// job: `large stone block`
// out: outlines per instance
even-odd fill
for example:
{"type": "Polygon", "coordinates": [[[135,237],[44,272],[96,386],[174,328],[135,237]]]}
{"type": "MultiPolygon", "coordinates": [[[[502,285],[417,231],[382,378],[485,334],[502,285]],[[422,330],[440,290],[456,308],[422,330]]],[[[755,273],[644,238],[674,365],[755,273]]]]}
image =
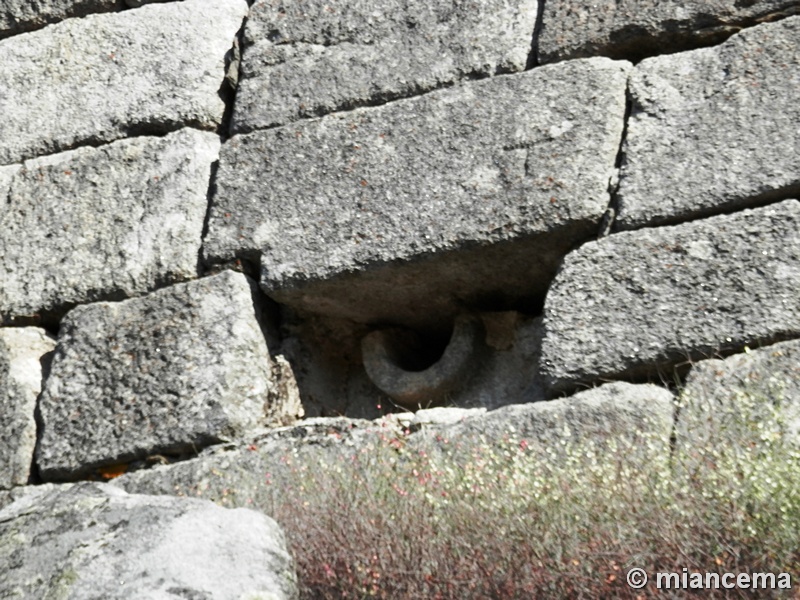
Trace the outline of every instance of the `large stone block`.
{"type": "MultiPolygon", "coordinates": [[[[603,446],[611,442],[630,447],[629,460],[645,469],[654,458],[664,458],[668,453],[673,424],[673,396],[668,390],[651,385],[639,385],[617,382],[554,401],[508,406],[490,412],[442,410],[388,416],[383,420],[311,419],[290,428],[276,429],[236,447],[210,448],[195,459],[125,474],[111,482],[131,493],[174,494],[209,498],[229,506],[249,506],[268,511],[283,494],[297,494],[297,489],[311,478],[317,465],[327,465],[332,471],[340,464],[344,469],[366,456],[379,455],[391,450],[393,459],[417,455],[420,451],[441,456],[444,464],[470,460],[476,447],[506,449],[523,441],[537,461],[562,457],[570,442],[576,452],[585,444],[603,446]],[[401,447],[406,450],[402,455],[393,451],[401,447]]],[[[383,477],[387,472],[384,464],[380,469],[383,477]]]]}
{"type": "Polygon", "coordinates": [[[578,241],[594,234],[609,201],[608,188],[621,138],[628,64],[601,58],[543,67],[529,72],[465,84],[376,108],[367,108],[234,137],[223,147],[204,254],[211,261],[263,255],[262,286],[270,296],[301,309],[364,322],[386,319],[403,324],[439,322],[465,304],[512,304],[543,293],[563,254],[578,241]]]}
{"type": "Polygon", "coordinates": [[[695,452],[714,451],[722,444],[729,445],[743,444],[743,439],[737,439],[757,432],[758,436],[780,433],[786,435],[791,443],[800,444],[800,341],[794,340],[775,344],[728,357],[724,360],[705,360],[693,365],[681,394],[681,403],[677,431],[677,442],[687,458],[693,456],[695,452]]]}
{"type": "Polygon", "coordinates": [[[196,458],[127,473],[109,482],[131,493],[199,497],[210,499],[226,506],[249,507],[269,513],[275,500],[275,495],[298,485],[301,478],[309,476],[305,471],[310,465],[333,465],[353,460],[354,455],[364,452],[394,436],[399,431],[387,423],[340,418],[312,418],[287,428],[276,428],[239,444],[209,447],[196,458]]]}
{"type": "Polygon", "coordinates": [[[739,33],[717,47],[645,60],[631,73],[630,88],[633,106],[628,125],[619,190],[619,213],[616,226],[623,229],[674,222],[800,195],[800,131],[796,125],[800,120],[800,43],[800,16],[774,23],[762,25],[739,33]]]}
{"type": "Polygon", "coordinates": [[[426,428],[411,438],[409,443],[414,447],[445,450],[457,449],[466,458],[476,446],[499,445],[510,440],[522,443],[543,460],[563,458],[563,452],[576,452],[585,444],[602,446],[610,442],[626,444],[631,450],[628,458],[645,468],[653,458],[668,456],[674,421],[674,396],[664,388],[648,384],[637,385],[624,382],[612,382],[599,387],[581,391],[567,398],[501,407],[480,417],[465,419],[461,422],[438,428],[426,428]]]}
{"type": "Polygon", "coordinates": [[[163,289],[146,296],[117,303],[100,303],[76,307],[63,319],[51,372],[40,401],[42,432],[36,459],[44,480],[73,478],[102,465],[119,463],[156,454],[189,452],[240,434],[265,423],[270,389],[271,358],[254,307],[257,286],[244,275],[228,272],[163,289]]]}
{"type": "MultiPolygon", "coordinates": [[[[58,315],[72,305],[104,299],[118,299],[142,294],[166,283],[196,277],[212,164],[217,160],[220,142],[216,134],[185,129],[162,138],[146,137],[123,140],[98,148],[84,148],[26,162],[10,178],[4,209],[0,215],[0,321],[9,321],[42,313],[58,315]]],[[[0,169],[0,188],[4,177],[0,169]]]]}
{"type": "Polygon", "coordinates": [[[432,3],[421,0],[395,0],[379,3],[362,0],[349,0],[333,4],[321,0],[277,2],[257,0],[251,10],[246,29],[240,85],[233,117],[233,132],[250,131],[303,118],[421,93],[463,78],[524,70],[530,53],[537,12],[537,0],[488,0],[470,4],[449,0],[432,3]]]}
{"type": "Polygon", "coordinates": [[[620,233],[589,243],[568,255],[546,298],[541,370],[552,393],[602,379],[643,377],[682,362],[781,338],[800,335],[800,201],[789,200],[769,206],[675,226],[620,233]]]}
{"type": "Polygon", "coordinates": [[[226,107],[220,92],[226,73],[226,59],[247,10],[247,0],[188,0],[145,6],[140,9],[68,20],[35,32],[13,37],[0,42],[0,115],[0,165],[87,144],[95,144],[143,132],[150,133],[169,131],[185,125],[212,130],[220,124],[226,107]]]}
{"type": "Polygon", "coordinates": [[[276,522],[261,513],[245,509],[225,509],[205,500],[134,495],[104,484],[81,483],[63,486],[40,486],[0,511],[0,595],[4,598],[57,598],[67,600],[120,600],[166,598],[230,600],[256,599],[295,600],[298,596],[294,563],[287,550],[284,536],[276,522]]]}
{"type": "Polygon", "coordinates": [[[41,389],[44,368],[42,362],[44,356],[53,350],[55,343],[43,329],[27,328],[0,328],[0,490],[28,483],[36,439],[36,425],[34,415],[37,399],[41,389]]]}
{"type": "Polygon", "coordinates": [[[800,9],[796,0],[686,0],[679,2],[665,2],[658,0],[547,0],[544,4],[541,33],[538,38],[538,56],[540,63],[594,56],[606,56],[618,59],[638,60],[644,57],[680,51],[718,43],[743,27],[797,13],[800,9]]]}
{"type": "Polygon", "coordinates": [[[68,18],[81,17],[91,14],[121,10],[127,6],[132,7],[151,2],[169,1],[167,0],[17,0],[3,0],[0,10],[0,39],[21,33],[41,28],[47,25],[61,21],[68,18]]]}

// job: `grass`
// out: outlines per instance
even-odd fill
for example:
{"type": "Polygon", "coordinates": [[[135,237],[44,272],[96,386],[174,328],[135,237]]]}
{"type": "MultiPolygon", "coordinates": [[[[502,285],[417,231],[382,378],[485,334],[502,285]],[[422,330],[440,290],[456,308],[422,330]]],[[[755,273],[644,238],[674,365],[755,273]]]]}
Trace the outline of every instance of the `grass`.
{"type": "MultiPolygon", "coordinates": [[[[789,434],[780,394],[767,397],[736,396],[734,410],[693,413],[685,406],[682,415],[694,414],[694,424],[704,429],[701,446],[687,442],[693,437],[679,434],[672,452],[665,451],[663,442],[645,431],[635,436],[582,440],[567,437],[546,449],[510,436],[495,445],[479,440],[461,448],[444,439],[428,451],[408,443],[408,438],[385,435],[338,464],[295,465],[298,486],[276,490],[271,507],[264,507],[284,528],[297,563],[302,598],[324,599],[619,598],[677,597],[674,591],[658,593],[653,584],[642,590],[629,589],[625,573],[635,565],[649,572],[764,572],[800,574],[800,452],[789,434]],[[704,415],[714,415],[713,427],[707,427],[704,415]]],[[[705,590],[701,597],[770,597],[769,590],[705,590]]],[[[792,597],[786,590],[774,596],[792,597]]]]}

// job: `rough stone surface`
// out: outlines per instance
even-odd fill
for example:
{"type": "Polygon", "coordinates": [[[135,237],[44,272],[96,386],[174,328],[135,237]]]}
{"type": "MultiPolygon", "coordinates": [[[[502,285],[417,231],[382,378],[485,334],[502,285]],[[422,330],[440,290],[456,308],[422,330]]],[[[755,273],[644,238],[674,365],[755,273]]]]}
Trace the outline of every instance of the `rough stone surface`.
{"type": "Polygon", "coordinates": [[[800,130],[797,126],[800,116],[800,16],[755,27],[734,36],[720,46],[645,60],[631,73],[630,88],[633,106],[626,138],[619,190],[619,213],[616,226],[623,229],[678,221],[760,204],[777,199],[800,196],[800,130]]]}
{"type": "Polygon", "coordinates": [[[363,338],[361,346],[365,369],[372,382],[382,391],[402,405],[414,407],[419,404],[441,400],[469,382],[482,353],[485,334],[481,321],[477,317],[462,315],[456,319],[452,335],[442,353],[432,365],[420,365],[414,361],[424,355],[424,348],[409,330],[385,329],[372,332],[363,338]]]}
{"type": "Polygon", "coordinates": [[[592,56],[606,56],[619,59],[638,60],[646,56],[669,53],[719,43],[742,27],[800,12],[800,4],[795,0],[692,0],[677,2],[666,2],[655,0],[547,0],[544,4],[542,26],[538,39],[538,58],[541,63],[592,56]]]}
{"type": "Polygon", "coordinates": [[[769,206],[669,227],[616,234],[588,244],[568,255],[548,294],[545,309],[545,335],[542,348],[542,372],[551,392],[574,388],[577,384],[611,378],[646,376],[691,358],[697,359],[759,343],[800,335],[800,201],[789,200],[769,206]]]}
{"type": "Polygon", "coordinates": [[[10,165],[8,166],[0,166],[0,198],[6,198],[10,189],[12,181],[14,176],[21,167],[18,165],[10,165]]]}
{"type": "Polygon", "coordinates": [[[447,425],[459,423],[465,420],[484,416],[487,413],[485,408],[434,407],[434,408],[420,410],[415,413],[404,413],[411,414],[411,418],[408,422],[409,426],[418,428],[426,426],[437,425],[447,425]]]}
{"type": "Polygon", "coordinates": [[[182,598],[224,600],[262,599],[289,600],[298,598],[294,564],[287,550],[283,533],[273,520],[258,512],[242,508],[231,510],[197,499],[129,495],[117,488],[102,484],[83,483],[74,485],[50,487],[26,495],[0,512],[0,562],[3,566],[0,594],[3,598],[60,598],[66,600],[133,600],[182,598]]]}
{"type": "Polygon", "coordinates": [[[673,396],[658,386],[614,383],[560,400],[509,406],[490,412],[441,409],[431,412],[424,410],[418,419],[402,414],[375,421],[336,419],[310,419],[290,428],[274,430],[244,445],[231,448],[210,448],[196,459],[127,474],[113,480],[113,484],[133,493],[172,494],[206,497],[230,506],[250,506],[268,511],[283,490],[308,476],[307,469],[319,464],[334,465],[352,460],[354,456],[369,453],[371,448],[403,446],[411,452],[422,450],[429,452],[457,450],[453,460],[469,457],[468,449],[478,444],[506,444],[509,439],[526,440],[531,451],[553,458],[552,449],[566,439],[578,442],[591,436],[601,444],[611,439],[632,444],[636,451],[629,456],[645,465],[651,456],[668,452],[673,422],[673,396]]]}
{"type": "Polygon", "coordinates": [[[36,425],[34,415],[37,398],[41,390],[43,375],[43,357],[54,349],[55,343],[43,329],[31,328],[0,328],[0,489],[28,484],[36,439],[36,425]]]}
{"type": "Polygon", "coordinates": [[[645,466],[650,452],[669,453],[669,440],[672,432],[674,396],[667,390],[654,385],[636,385],[623,382],[614,382],[577,393],[570,397],[549,401],[505,406],[489,412],[483,417],[466,419],[445,427],[424,429],[413,438],[412,445],[442,448],[442,440],[447,440],[447,445],[461,449],[463,455],[466,448],[478,444],[495,444],[508,440],[525,441],[527,448],[543,455],[556,456],[555,449],[563,448],[565,442],[591,441],[601,444],[609,440],[648,441],[641,446],[641,453],[631,457],[645,466]]]}
{"type": "Polygon", "coordinates": [[[537,0],[489,0],[468,4],[454,0],[431,3],[424,0],[396,0],[381,3],[359,0],[333,4],[320,0],[277,3],[270,0],[257,0],[251,10],[245,33],[241,78],[233,120],[233,132],[250,131],[303,118],[424,92],[465,77],[520,71],[525,68],[530,52],[537,12],[537,0]]]}
{"type": "Polygon", "coordinates": [[[127,6],[131,7],[138,6],[151,2],[160,2],[169,0],[15,0],[3,0],[0,10],[0,39],[21,33],[41,28],[47,25],[61,21],[68,18],[82,17],[90,14],[120,10],[127,6]]]}
{"type": "MultiPolygon", "coordinates": [[[[285,312],[282,319],[281,351],[291,366],[306,417],[343,416],[364,419],[376,419],[398,404],[371,381],[364,366],[361,342],[371,329],[329,319],[309,318],[294,322],[285,312]]],[[[506,405],[541,400],[546,397],[538,368],[542,333],[541,318],[531,318],[513,311],[479,313],[486,334],[476,345],[476,352],[468,358],[466,375],[443,396],[438,394],[422,395],[407,408],[422,409],[437,405],[492,409],[506,405]]],[[[396,348],[400,353],[395,360],[404,367],[401,371],[413,376],[412,368],[422,368],[435,361],[448,338],[423,333],[410,336],[417,343],[407,348],[396,348]]]]}
{"type": "Polygon", "coordinates": [[[622,133],[627,64],[600,58],[543,67],[524,73],[468,83],[415,98],[234,137],[222,150],[219,174],[204,251],[208,261],[263,255],[262,287],[275,299],[302,309],[365,322],[384,320],[403,325],[438,322],[456,312],[459,305],[488,303],[512,305],[543,293],[561,257],[572,244],[593,234],[608,203],[608,187],[622,133]]]}
{"type": "Polygon", "coordinates": [[[123,140],[98,148],[85,148],[24,162],[10,182],[6,203],[0,215],[0,322],[41,313],[61,313],[71,305],[106,299],[117,299],[142,294],[162,284],[196,277],[212,164],[218,157],[220,142],[216,134],[185,129],[162,138],[146,137],[123,140]]]}
{"type": "Polygon", "coordinates": [[[254,309],[255,284],[243,275],[227,271],[214,276],[166,288],[141,298],[115,303],[100,303],[74,308],[63,320],[51,371],[39,404],[43,428],[36,459],[44,480],[70,479],[100,466],[126,462],[156,454],[190,452],[264,424],[270,389],[270,355],[254,309]]]}
{"type": "Polygon", "coordinates": [[[246,0],[186,0],[145,6],[140,9],[68,20],[35,32],[13,37],[0,42],[0,115],[0,164],[11,164],[34,156],[62,151],[80,145],[109,141],[141,132],[164,132],[188,125],[204,129],[215,129],[222,120],[225,104],[219,92],[226,74],[226,59],[247,10],[246,0]]]}
{"type": "Polygon", "coordinates": [[[545,399],[544,387],[539,371],[539,363],[543,330],[541,316],[533,319],[512,311],[496,313],[485,313],[481,315],[487,332],[486,341],[489,350],[474,367],[477,372],[470,385],[466,386],[453,400],[458,406],[484,407],[491,410],[506,405],[533,402],[545,399]]]}
{"type": "Polygon", "coordinates": [[[297,485],[303,474],[303,465],[333,464],[352,459],[353,455],[372,445],[399,433],[394,424],[338,417],[334,418],[311,418],[290,427],[275,428],[241,444],[209,447],[194,459],[132,472],[113,479],[110,483],[133,493],[183,495],[209,499],[227,506],[245,506],[269,512],[276,495],[289,486],[297,485]]]}
{"type": "MultiPolygon", "coordinates": [[[[785,431],[793,442],[800,444],[800,341],[794,340],[767,346],[720,360],[706,360],[693,365],[681,395],[681,403],[677,431],[677,442],[689,448],[714,448],[726,436],[736,432],[743,421],[773,422],[768,415],[778,410],[779,418],[784,421],[785,431]],[[762,414],[768,417],[759,419],[762,414]]],[[[736,440],[726,439],[724,443],[736,443],[736,440]]]]}

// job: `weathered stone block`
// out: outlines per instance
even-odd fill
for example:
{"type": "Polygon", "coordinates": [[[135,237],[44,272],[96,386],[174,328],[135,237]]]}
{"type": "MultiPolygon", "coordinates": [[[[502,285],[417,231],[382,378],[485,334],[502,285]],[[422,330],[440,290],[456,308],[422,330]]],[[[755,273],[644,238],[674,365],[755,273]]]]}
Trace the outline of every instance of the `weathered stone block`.
{"type": "Polygon", "coordinates": [[[220,142],[216,134],[185,129],[162,138],[146,137],[124,140],[97,148],[84,148],[26,162],[16,170],[8,185],[7,202],[0,216],[0,321],[9,321],[43,312],[60,314],[71,305],[105,299],[116,299],[143,294],[162,284],[196,277],[212,164],[217,160],[220,142]]]}
{"type": "Polygon", "coordinates": [[[82,17],[90,14],[120,10],[127,6],[131,7],[138,6],[151,2],[161,2],[169,0],[34,0],[3,0],[0,10],[0,39],[21,33],[38,29],[50,24],[74,17],[82,17]]]}
{"type": "Polygon", "coordinates": [[[536,0],[487,0],[469,5],[454,0],[432,3],[421,0],[409,0],[378,3],[356,0],[333,4],[320,0],[277,3],[267,0],[258,0],[252,7],[246,28],[241,77],[233,119],[233,132],[243,132],[327,113],[420,93],[463,78],[524,70],[530,52],[537,11],[536,0]]]}
{"type": "Polygon", "coordinates": [[[234,448],[210,448],[199,458],[122,475],[111,482],[131,493],[174,494],[211,498],[228,506],[249,506],[267,510],[288,490],[307,480],[310,470],[321,464],[330,466],[333,471],[338,463],[345,468],[355,460],[400,446],[405,448],[403,455],[414,456],[420,451],[439,454],[448,462],[470,460],[476,447],[508,448],[510,442],[515,448],[523,439],[529,451],[544,460],[561,459],[569,441],[577,452],[585,444],[596,444],[599,448],[610,442],[631,450],[627,455],[632,464],[647,468],[654,459],[663,459],[668,455],[673,423],[673,396],[668,390],[651,385],[638,385],[616,382],[559,400],[504,407],[490,412],[464,411],[457,415],[439,413],[433,420],[423,410],[418,419],[407,419],[408,415],[398,415],[399,419],[368,421],[341,419],[310,419],[290,428],[275,430],[234,448]],[[407,427],[413,432],[409,435],[402,433],[407,427]]]}
{"type": "Polygon", "coordinates": [[[189,452],[264,424],[270,385],[270,355],[254,309],[255,283],[239,273],[225,272],[218,275],[159,290],[147,296],[116,303],[100,303],[76,307],[63,319],[51,372],[40,402],[43,429],[36,456],[44,480],[73,478],[102,465],[121,463],[155,454],[189,452]]]}
{"type": "Polygon", "coordinates": [[[219,92],[226,74],[226,59],[247,10],[246,0],[188,0],[145,6],[140,9],[65,21],[38,31],[0,41],[0,80],[4,81],[0,99],[0,164],[10,164],[34,156],[62,151],[79,145],[95,144],[143,132],[150,133],[169,131],[185,125],[214,130],[222,120],[225,104],[219,92]]]}
{"type": "Polygon", "coordinates": [[[563,254],[576,242],[593,234],[609,200],[608,190],[623,127],[625,80],[629,65],[600,58],[543,67],[522,74],[469,83],[377,108],[368,108],[233,137],[223,148],[204,252],[208,261],[227,260],[237,256],[255,259],[263,252],[262,286],[273,298],[301,309],[366,322],[384,319],[400,324],[439,323],[465,304],[512,304],[544,292],[563,254]]]}
{"type": "Polygon", "coordinates": [[[681,403],[677,431],[677,442],[688,458],[695,452],[714,451],[722,444],[742,444],[738,436],[752,434],[756,427],[765,427],[758,434],[784,433],[792,443],[800,444],[800,341],[794,340],[763,347],[746,353],[733,355],[723,360],[706,360],[693,365],[681,395],[681,403]]]}
{"type": "Polygon", "coordinates": [[[414,446],[443,447],[441,440],[446,439],[449,449],[458,448],[466,457],[469,449],[477,445],[496,445],[508,440],[525,441],[526,447],[544,457],[556,458],[567,442],[579,447],[582,442],[601,445],[610,441],[647,442],[640,447],[641,453],[629,458],[640,461],[643,467],[647,465],[649,456],[668,454],[674,418],[673,411],[674,397],[668,390],[654,385],[636,385],[624,382],[614,382],[577,393],[567,398],[501,407],[482,416],[468,419],[445,427],[424,429],[409,441],[414,446]]]}
{"type": "Polygon", "coordinates": [[[715,353],[800,335],[800,201],[789,200],[769,206],[674,226],[616,234],[589,243],[568,255],[547,296],[544,314],[545,335],[542,348],[542,372],[551,393],[607,378],[642,377],[686,360],[709,357],[715,353]]]}
{"type": "Polygon", "coordinates": [[[718,43],[743,27],[797,13],[800,8],[795,0],[691,0],[679,2],[663,2],[656,0],[547,0],[544,5],[541,31],[538,40],[538,57],[541,63],[593,56],[606,56],[618,59],[639,60],[647,56],[676,52],[718,43]]]}
{"type": "Polygon", "coordinates": [[[123,0],[38,0],[34,3],[29,0],[4,0],[0,10],[0,39],[24,32],[29,31],[72,17],[80,17],[94,13],[107,12],[119,9],[124,6],[123,0]]]}
{"type": "Polygon", "coordinates": [[[630,85],[633,107],[628,126],[619,190],[619,213],[616,226],[623,229],[674,222],[800,195],[800,154],[796,150],[800,141],[800,85],[796,76],[800,69],[800,16],[763,25],[741,32],[717,47],[645,60],[632,72],[630,85]]]}
{"type": "Polygon", "coordinates": [[[42,358],[54,349],[55,343],[43,329],[27,328],[0,328],[0,490],[28,483],[36,439],[36,425],[34,415],[37,398],[41,390],[43,375],[42,358]]]}
{"type": "Polygon", "coordinates": [[[231,600],[250,598],[292,600],[297,598],[297,584],[294,563],[287,550],[284,536],[276,522],[261,513],[245,509],[224,509],[205,500],[134,495],[104,484],[81,483],[76,485],[48,486],[33,490],[0,512],[0,563],[4,572],[0,582],[0,596],[7,598],[61,598],[65,600],[107,599],[184,598],[231,600]]]}
{"type": "Polygon", "coordinates": [[[269,512],[276,495],[299,483],[299,478],[308,478],[303,466],[326,464],[331,465],[351,461],[356,453],[367,452],[377,444],[385,444],[387,439],[399,433],[393,426],[381,426],[380,422],[341,418],[311,418],[303,421],[292,427],[274,428],[241,444],[209,447],[197,458],[130,472],[114,479],[110,483],[132,493],[183,495],[206,498],[227,506],[245,506],[269,512]]]}

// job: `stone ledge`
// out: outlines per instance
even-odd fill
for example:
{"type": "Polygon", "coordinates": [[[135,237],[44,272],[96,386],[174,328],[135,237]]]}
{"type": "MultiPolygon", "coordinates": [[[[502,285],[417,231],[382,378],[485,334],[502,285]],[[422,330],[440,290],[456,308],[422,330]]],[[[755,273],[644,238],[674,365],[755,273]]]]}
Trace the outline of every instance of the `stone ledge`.
{"type": "Polygon", "coordinates": [[[674,226],[618,233],[587,244],[568,255],[546,298],[541,371],[551,394],[605,379],[635,378],[662,375],[670,376],[673,365],[741,349],[745,345],[755,345],[800,336],[800,201],[789,200],[769,206],[674,226]]]}

